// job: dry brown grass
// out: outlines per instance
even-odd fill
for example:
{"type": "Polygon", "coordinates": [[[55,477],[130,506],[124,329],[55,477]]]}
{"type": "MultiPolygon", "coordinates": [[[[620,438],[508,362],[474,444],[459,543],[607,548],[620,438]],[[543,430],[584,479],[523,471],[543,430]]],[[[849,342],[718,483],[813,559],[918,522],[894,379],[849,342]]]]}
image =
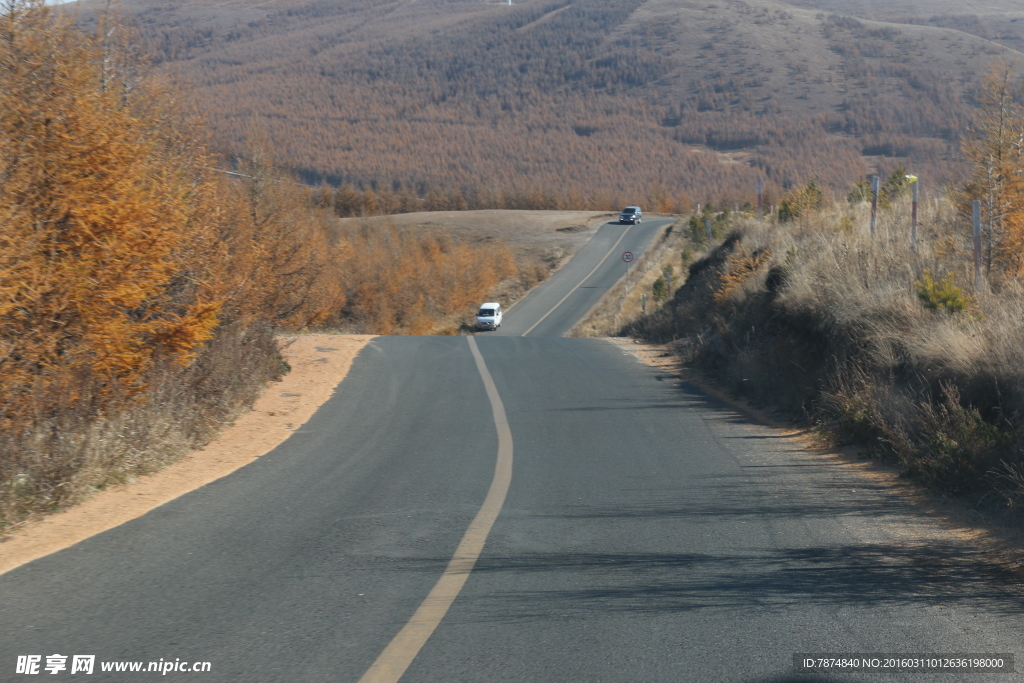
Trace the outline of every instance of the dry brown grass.
{"type": "Polygon", "coordinates": [[[668,304],[628,322],[620,332],[656,341],[671,341],[689,366],[742,397],[798,419],[818,423],[838,442],[862,444],[879,457],[891,459],[932,487],[948,493],[965,494],[986,502],[1017,503],[1022,497],[1017,485],[1022,459],[1018,433],[1024,425],[1024,290],[1018,282],[993,276],[975,290],[966,222],[940,200],[922,204],[918,249],[911,249],[908,202],[901,201],[893,209],[880,212],[877,233],[869,235],[867,207],[838,203],[813,216],[787,223],[734,219],[732,233],[690,268],[689,279],[668,304]],[[915,285],[928,269],[937,279],[951,273],[971,302],[963,312],[924,307],[915,285]]]}
{"type": "Polygon", "coordinates": [[[266,383],[285,372],[273,334],[268,327],[223,326],[188,369],[165,367],[149,376],[150,392],[123,407],[100,416],[91,414],[80,405],[39,420],[19,433],[8,432],[0,435],[0,534],[31,517],[73,505],[98,489],[156,471],[195,448],[200,447],[255,400],[266,383]]]}

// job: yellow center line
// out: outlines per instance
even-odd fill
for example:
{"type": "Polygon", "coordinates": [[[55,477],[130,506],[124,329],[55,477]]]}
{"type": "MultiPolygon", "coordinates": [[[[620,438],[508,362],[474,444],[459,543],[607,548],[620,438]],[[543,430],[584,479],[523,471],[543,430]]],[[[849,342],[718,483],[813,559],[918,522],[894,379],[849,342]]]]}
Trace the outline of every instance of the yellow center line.
{"type": "Polygon", "coordinates": [[[536,327],[553,312],[592,275],[607,259],[615,250],[633,226],[632,224],[623,231],[618,240],[592,270],[557,303],[543,316],[520,336],[525,336],[536,327]]]}
{"type": "Polygon", "coordinates": [[[512,436],[500,396],[473,336],[466,336],[491,405],[498,438],[498,448],[495,470],[491,485],[483,504],[469,526],[441,577],[410,619],[361,678],[359,683],[397,683],[441,621],[461,590],[481,553],[490,531],[501,509],[511,482],[513,454],[512,436]]]}

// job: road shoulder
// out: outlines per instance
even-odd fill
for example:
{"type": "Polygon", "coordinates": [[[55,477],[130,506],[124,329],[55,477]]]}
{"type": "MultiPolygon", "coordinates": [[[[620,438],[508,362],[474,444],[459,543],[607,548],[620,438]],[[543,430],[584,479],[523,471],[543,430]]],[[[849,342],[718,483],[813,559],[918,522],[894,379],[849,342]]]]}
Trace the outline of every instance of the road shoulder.
{"type": "Polygon", "coordinates": [[[292,369],[280,382],[269,385],[251,410],[241,416],[212,442],[159,472],[126,485],[99,491],[81,504],[31,523],[7,536],[0,544],[0,574],[67,547],[138,517],[178,497],[223,477],[254,461],[283,442],[327,401],[347,374],[356,355],[374,336],[368,335],[309,334],[284,337],[282,354],[292,369]]]}
{"type": "Polygon", "coordinates": [[[938,495],[902,476],[899,468],[862,457],[856,448],[838,449],[828,444],[816,430],[781,422],[745,402],[735,399],[683,367],[669,345],[648,343],[624,337],[610,337],[604,339],[646,364],[668,373],[722,402],[752,421],[776,430],[783,436],[792,440],[809,455],[827,459],[885,489],[910,504],[921,513],[937,521],[940,525],[960,539],[973,545],[990,561],[1024,581],[1024,531],[1019,522],[1009,522],[976,509],[964,501],[938,495]]]}

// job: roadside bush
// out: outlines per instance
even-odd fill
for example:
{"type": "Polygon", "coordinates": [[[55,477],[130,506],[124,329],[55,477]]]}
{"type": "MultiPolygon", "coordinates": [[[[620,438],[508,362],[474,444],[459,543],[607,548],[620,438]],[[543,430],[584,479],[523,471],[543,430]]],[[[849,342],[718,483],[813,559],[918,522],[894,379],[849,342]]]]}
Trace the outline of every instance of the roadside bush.
{"type": "Polygon", "coordinates": [[[1013,444],[1013,435],[984,420],[976,408],[962,406],[957,388],[949,384],[942,384],[942,397],[935,401],[920,402],[915,411],[909,434],[899,428],[891,429],[890,442],[895,453],[906,470],[934,489],[956,494],[973,493],[983,484],[985,476],[994,468],[1001,458],[1010,454],[1013,444]]]}
{"type": "Polygon", "coordinates": [[[963,290],[955,285],[955,274],[950,272],[947,277],[936,284],[929,269],[925,269],[921,279],[915,283],[917,295],[926,308],[933,310],[944,310],[948,312],[963,312],[971,302],[971,298],[964,294],[963,290]]]}
{"type": "Polygon", "coordinates": [[[652,286],[652,297],[654,301],[659,303],[663,301],[667,298],[667,285],[664,276],[662,276],[657,278],[652,286]]]}
{"type": "MultiPolygon", "coordinates": [[[[58,510],[86,498],[93,491],[155,471],[202,445],[254,402],[267,382],[279,379],[285,371],[272,330],[266,325],[245,326],[237,323],[220,327],[187,368],[169,364],[154,368],[146,376],[148,391],[97,416],[81,401],[54,409],[51,397],[41,396],[35,419],[18,430],[0,431],[0,534],[31,515],[58,510]]],[[[71,384],[52,388],[62,393],[79,392],[90,383],[79,377],[71,384]]]]}

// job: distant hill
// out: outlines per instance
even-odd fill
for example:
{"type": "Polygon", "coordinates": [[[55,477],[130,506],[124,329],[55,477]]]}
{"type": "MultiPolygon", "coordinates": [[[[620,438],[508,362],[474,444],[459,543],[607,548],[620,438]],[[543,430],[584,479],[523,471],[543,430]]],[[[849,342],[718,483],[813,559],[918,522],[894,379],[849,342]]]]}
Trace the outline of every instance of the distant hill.
{"type": "MultiPolygon", "coordinates": [[[[870,170],[889,171],[901,160],[934,182],[945,182],[956,173],[960,136],[971,114],[971,95],[992,57],[1024,47],[1024,4],[996,0],[974,1],[970,15],[952,0],[793,0],[534,0],[513,4],[451,0],[190,0],[123,0],[122,9],[135,17],[158,62],[189,84],[206,113],[215,142],[227,152],[241,150],[247,131],[261,128],[274,143],[279,158],[311,181],[423,196],[456,191],[471,205],[485,206],[513,196],[538,208],[588,206],[604,209],[639,201],[682,209],[700,201],[737,202],[750,198],[756,177],[764,177],[773,196],[813,175],[840,192],[870,170]]],[[[80,18],[88,25],[91,9],[84,5],[80,18]]]]}

